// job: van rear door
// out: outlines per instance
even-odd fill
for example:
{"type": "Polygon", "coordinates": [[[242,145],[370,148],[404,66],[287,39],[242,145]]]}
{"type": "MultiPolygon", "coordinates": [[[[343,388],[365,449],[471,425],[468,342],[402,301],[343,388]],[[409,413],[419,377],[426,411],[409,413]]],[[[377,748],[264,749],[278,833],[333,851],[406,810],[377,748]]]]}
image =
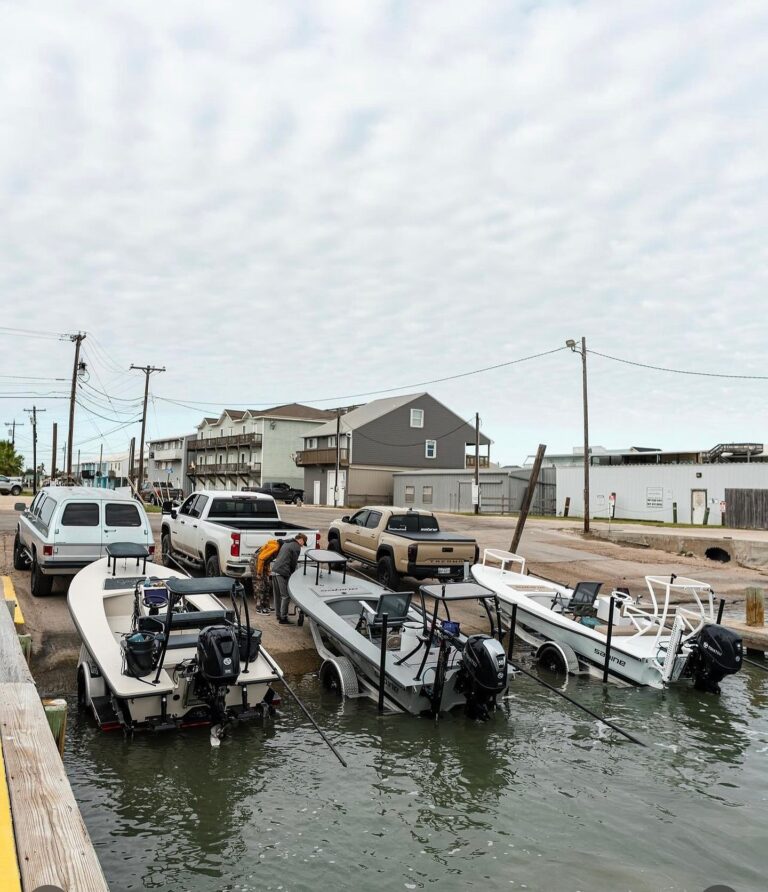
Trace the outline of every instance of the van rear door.
{"type": "Polygon", "coordinates": [[[53,538],[55,563],[65,565],[70,562],[84,565],[98,559],[101,552],[101,504],[97,501],[73,500],[64,502],[60,509],[60,516],[54,519],[54,533],[53,538]]]}
{"type": "Polygon", "coordinates": [[[136,501],[104,501],[104,521],[102,535],[102,548],[104,555],[106,546],[117,542],[139,544],[149,547],[154,545],[146,514],[136,501]]]}

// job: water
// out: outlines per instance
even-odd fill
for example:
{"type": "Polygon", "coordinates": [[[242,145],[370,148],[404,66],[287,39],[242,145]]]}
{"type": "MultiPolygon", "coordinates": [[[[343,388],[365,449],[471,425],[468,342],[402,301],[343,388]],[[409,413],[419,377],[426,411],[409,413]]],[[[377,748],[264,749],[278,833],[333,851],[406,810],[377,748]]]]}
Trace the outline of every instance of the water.
{"type": "Polygon", "coordinates": [[[67,771],[112,890],[238,890],[451,889],[608,890],[700,890],[721,882],[740,892],[766,889],[768,805],[768,675],[751,669],[726,680],[720,699],[687,689],[663,693],[571,680],[568,692],[649,742],[647,750],[625,741],[525,677],[515,679],[513,695],[487,724],[475,724],[457,713],[439,722],[402,716],[379,717],[369,700],[340,703],[309,675],[295,682],[298,691],[349,761],[344,770],[289,701],[275,724],[242,726],[217,749],[211,749],[205,729],[132,739],[96,731],[88,717],[73,713],[66,753],[67,771]]]}

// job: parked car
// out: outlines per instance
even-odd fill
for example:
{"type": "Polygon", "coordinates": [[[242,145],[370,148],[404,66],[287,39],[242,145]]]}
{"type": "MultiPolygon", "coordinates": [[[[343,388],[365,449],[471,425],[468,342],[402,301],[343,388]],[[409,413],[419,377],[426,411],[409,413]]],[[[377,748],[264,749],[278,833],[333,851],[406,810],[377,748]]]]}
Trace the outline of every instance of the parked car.
{"type": "Polygon", "coordinates": [[[184,497],[183,489],[169,487],[164,484],[157,484],[145,483],[140,489],[139,494],[143,502],[160,507],[164,502],[169,500],[175,503],[180,504],[184,497]]]}
{"type": "Polygon", "coordinates": [[[21,477],[11,477],[4,475],[0,475],[0,494],[6,495],[9,494],[16,496],[20,495],[23,489],[23,481],[21,477]]]}
{"type": "Polygon", "coordinates": [[[241,491],[223,491],[211,490],[192,493],[177,510],[168,503],[164,503],[161,533],[161,549],[165,562],[180,561],[211,576],[224,575],[237,578],[250,578],[251,558],[256,550],[271,539],[286,539],[302,531],[307,537],[308,545],[316,548],[320,538],[319,530],[308,530],[301,526],[281,520],[275,500],[266,494],[241,491]]]}
{"type": "Polygon", "coordinates": [[[283,502],[286,504],[294,504],[298,505],[303,504],[304,498],[304,490],[291,487],[286,482],[266,482],[260,487],[248,487],[247,491],[266,494],[271,496],[277,501],[283,502]]]}
{"type": "Polygon", "coordinates": [[[478,558],[478,546],[473,538],[440,531],[438,520],[433,514],[420,510],[381,506],[370,506],[331,522],[328,533],[328,545],[330,549],[375,568],[379,582],[389,588],[396,588],[403,576],[415,578],[459,579],[463,577],[465,563],[474,564],[478,558]]]}
{"type": "Polygon", "coordinates": [[[31,566],[31,591],[35,597],[50,594],[54,577],[73,575],[87,565],[105,555],[106,545],[117,542],[139,543],[148,547],[150,554],[154,553],[153,537],[144,507],[129,495],[99,488],[74,486],[50,486],[41,490],[28,508],[22,503],[17,504],[17,509],[23,511],[18,521],[13,550],[13,567],[19,571],[31,566]]]}

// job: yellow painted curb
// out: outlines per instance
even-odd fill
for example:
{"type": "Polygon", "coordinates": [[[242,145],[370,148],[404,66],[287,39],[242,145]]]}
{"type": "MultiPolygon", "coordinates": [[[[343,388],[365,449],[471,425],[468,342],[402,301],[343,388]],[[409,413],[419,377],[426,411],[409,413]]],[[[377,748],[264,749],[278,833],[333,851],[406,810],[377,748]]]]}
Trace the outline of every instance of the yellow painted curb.
{"type": "Polygon", "coordinates": [[[3,576],[2,579],[5,599],[16,603],[14,614],[14,623],[16,626],[20,626],[24,625],[24,619],[15,591],[12,580],[7,576],[3,576]]]}
{"type": "Polygon", "coordinates": [[[2,744],[0,740],[0,874],[3,892],[20,892],[21,888],[19,869],[16,850],[11,810],[2,751],[2,744]]]}

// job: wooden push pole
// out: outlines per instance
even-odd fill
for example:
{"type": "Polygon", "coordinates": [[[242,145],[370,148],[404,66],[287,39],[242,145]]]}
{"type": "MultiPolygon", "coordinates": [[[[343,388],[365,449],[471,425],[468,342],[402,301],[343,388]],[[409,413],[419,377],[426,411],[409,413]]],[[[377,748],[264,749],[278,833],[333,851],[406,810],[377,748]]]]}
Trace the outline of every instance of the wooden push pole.
{"type": "Polygon", "coordinates": [[[746,624],[749,626],[755,626],[762,627],[764,624],[764,594],[763,589],[756,587],[748,587],[746,590],[746,624]]]}
{"type": "Polygon", "coordinates": [[[518,519],[512,541],[509,548],[510,552],[515,553],[520,541],[533,498],[546,448],[546,444],[539,444],[533,467],[530,476],[528,486],[526,490],[518,519]]]}

